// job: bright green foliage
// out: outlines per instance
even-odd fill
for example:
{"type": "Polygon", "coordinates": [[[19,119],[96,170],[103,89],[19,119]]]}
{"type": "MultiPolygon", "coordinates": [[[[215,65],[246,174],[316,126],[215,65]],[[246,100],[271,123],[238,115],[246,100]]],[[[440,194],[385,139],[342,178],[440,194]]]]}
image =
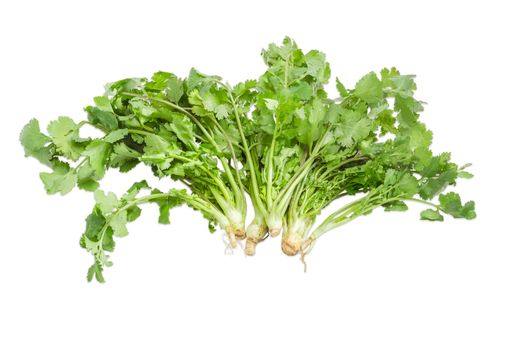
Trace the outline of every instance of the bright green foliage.
{"type": "Polygon", "coordinates": [[[353,94],[359,98],[367,103],[372,104],[380,102],[383,98],[383,89],[382,82],[379,80],[374,72],[370,72],[358,81],[355,87],[353,94]]]}
{"type": "Polygon", "coordinates": [[[172,189],[165,193],[158,190],[152,190],[149,194],[142,196],[138,196],[141,191],[151,190],[146,181],[133,184],[130,188],[121,198],[110,192],[107,194],[100,190],[95,191],[95,196],[96,204],[92,212],[86,219],[86,227],[80,242],[81,246],[93,254],[94,258],[94,263],[91,267],[88,273],[88,280],[94,276],[99,282],[103,282],[103,276],[96,274],[102,272],[103,266],[111,266],[108,253],[115,249],[115,237],[125,237],[128,233],[127,224],[137,219],[141,215],[141,210],[139,206],[145,203],[156,203],[160,205],[160,213],[168,218],[170,209],[179,205],[186,201],[189,196],[184,190],[178,190],[172,189]]]}
{"type": "Polygon", "coordinates": [[[420,213],[421,217],[422,220],[437,221],[443,221],[444,219],[443,215],[439,214],[441,213],[432,209],[425,209],[420,213]]]}
{"type": "Polygon", "coordinates": [[[46,134],[41,132],[38,121],[33,119],[23,128],[20,137],[26,156],[32,156],[51,169],[39,175],[48,194],[66,194],[76,187],[94,193],[96,204],[87,220],[80,244],[94,256],[94,262],[88,272],[88,280],[104,281],[103,268],[111,265],[108,254],[115,249],[115,239],[128,235],[128,223],[140,217],[142,203],[155,203],[159,208],[159,223],[169,224],[171,208],[185,204],[198,211],[208,220],[211,232],[218,226],[226,231],[233,246],[235,237],[245,236],[246,194],[250,196],[254,211],[254,220],[247,230],[248,243],[256,243],[283,230],[283,249],[287,254],[307,253],[318,238],[326,232],[380,207],[387,211],[407,211],[411,203],[428,205],[420,214],[421,220],[442,221],[446,215],[468,219],[476,218],[474,201],[463,203],[457,193],[444,191],[459,179],[473,177],[466,169],[469,165],[459,166],[451,162],[449,153],[433,154],[430,148],[433,135],[419,119],[424,104],[414,98],[416,87],[413,75],[403,75],[395,68],[365,74],[351,89],[336,78],[339,99],[328,96],[324,86],[330,82],[331,71],[325,55],[319,51],[303,52],[291,38],[285,38],[281,45],[271,44],[261,54],[267,68],[257,80],[247,80],[232,87],[219,77],[192,69],[186,79],[167,72],[157,72],[150,78],[130,78],[108,84],[104,96],[94,97],[94,105],[84,108],[88,118],[78,123],[65,115],[49,123],[46,134]],[[169,178],[183,184],[187,190],[153,189],[144,181],[135,184],[121,197],[99,189],[101,179],[114,167],[124,174],[140,164],[149,167],[159,179],[169,178]],[[355,196],[354,200],[328,216],[320,226],[312,229],[317,215],[332,202],[346,196],[355,196]],[[103,133],[99,138],[82,138],[81,127],[88,124],[103,133]]]}
{"type": "Polygon", "coordinates": [[[78,159],[84,148],[87,140],[79,138],[79,127],[70,117],[60,117],[56,120],[51,122],[48,127],[48,132],[52,139],[52,141],[55,146],[57,151],[69,159],[74,161],[78,159]]]}
{"type": "Polygon", "coordinates": [[[40,132],[39,121],[33,118],[23,129],[20,136],[20,141],[24,148],[26,156],[30,156],[35,158],[39,160],[42,164],[48,165],[52,164],[50,162],[52,155],[52,149],[46,145],[50,144],[51,139],[47,136],[40,132]]]}
{"type": "Polygon", "coordinates": [[[53,173],[48,173],[44,172],[40,173],[40,177],[48,194],[60,193],[63,195],[69,192],[73,189],[76,184],[78,179],[75,170],[69,167],[68,163],[58,162],[54,162],[53,167],[53,173]]]}

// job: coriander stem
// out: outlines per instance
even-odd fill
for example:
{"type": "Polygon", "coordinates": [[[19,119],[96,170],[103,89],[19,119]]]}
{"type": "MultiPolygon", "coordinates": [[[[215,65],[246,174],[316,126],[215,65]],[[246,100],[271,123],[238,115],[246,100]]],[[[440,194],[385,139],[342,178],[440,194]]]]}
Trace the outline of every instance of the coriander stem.
{"type": "MultiPolygon", "coordinates": [[[[184,108],[176,104],[166,100],[154,97],[132,93],[123,92],[121,93],[127,96],[136,97],[157,102],[164,104],[170,107],[179,111],[187,116],[195,123],[205,136],[208,142],[212,144],[215,148],[217,153],[221,153],[219,147],[212,137],[209,132],[197,119],[194,115],[184,108]]],[[[217,155],[231,183],[233,183],[234,179],[229,170],[229,167],[223,156],[217,155]]]]}
{"type": "Polygon", "coordinates": [[[257,182],[256,171],[249,148],[247,140],[243,131],[242,125],[240,119],[235,100],[232,93],[228,90],[228,94],[232,103],[233,110],[240,136],[244,145],[244,150],[247,162],[251,176],[252,191],[251,195],[252,199],[256,204],[259,208],[263,215],[266,216],[266,209],[263,203],[260,198],[259,193],[259,187],[257,182]]]}
{"type": "Polygon", "coordinates": [[[276,140],[277,132],[278,127],[277,118],[275,118],[275,112],[274,115],[275,124],[274,131],[272,137],[272,141],[270,147],[270,151],[268,156],[267,167],[267,181],[266,196],[267,208],[271,209],[273,203],[272,194],[273,178],[274,168],[273,157],[275,149],[276,140]]]}
{"type": "Polygon", "coordinates": [[[153,135],[153,133],[151,132],[146,131],[142,130],[134,129],[127,129],[128,131],[128,133],[133,134],[143,135],[144,136],[153,135]]]}

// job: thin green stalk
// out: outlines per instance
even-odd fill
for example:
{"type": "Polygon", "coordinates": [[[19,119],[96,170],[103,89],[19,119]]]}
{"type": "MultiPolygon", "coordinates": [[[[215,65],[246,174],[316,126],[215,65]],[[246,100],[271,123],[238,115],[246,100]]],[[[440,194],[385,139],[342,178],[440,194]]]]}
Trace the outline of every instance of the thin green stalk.
{"type": "Polygon", "coordinates": [[[359,199],[358,201],[353,202],[346,206],[342,208],[325,219],[311,234],[307,239],[308,244],[312,244],[316,240],[322,235],[327,232],[346,223],[359,216],[360,215],[353,215],[349,216],[356,208],[359,203],[359,199]],[[336,215],[338,211],[340,215],[336,215]]]}
{"type": "Polygon", "coordinates": [[[241,139],[244,146],[244,150],[246,158],[246,161],[248,165],[251,176],[252,186],[252,191],[251,196],[258,206],[262,213],[266,215],[266,209],[260,198],[259,193],[259,187],[257,181],[256,168],[255,168],[249,148],[243,129],[240,119],[235,100],[232,93],[228,90],[228,94],[232,103],[234,114],[241,139]]]}
{"type": "Polygon", "coordinates": [[[440,206],[428,201],[420,199],[414,198],[400,198],[395,200],[401,200],[415,202],[420,203],[431,206],[439,210],[443,211],[441,207],[440,206]]]}
{"type": "MultiPolygon", "coordinates": [[[[232,202],[232,199],[229,194],[229,190],[220,178],[217,177],[211,172],[203,165],[199,164],[196,165],[203,171],[211,178],[212,178],[228,201],[232,202]]],[[[192,160],[188,158],[182,156],[176,155],[166,155],[167,158],[171,158],[179,160],[186,162],[191,162],[192,160]]]]}
{"type": "Polygon", "coordinates": [[[293,183],[295,187],[299,180],[299,177],[303,176],[306,169],[308,167],[312,164],[312,161],[316,158],[314,157],[309,157],[296,171],[294,175],[292,176],[288,182],[281,190],[278,194],[276,200],[273,205],[274,206],[276,207],[278,202],[282,199],[286,192],[290,190],[293,186],[293,183]]]}
{"type": "Polygon", "coordinates": [[[217,191],[211,186],[209,186],[209,189],[219,205],[225,214],[229,212],[231,210],[232,206],[230,206],[230,203],[233,204],[235,203],[231,203],[230,200],[224,197],[217,191]]]}
{"type": "Polygon", "coordinates": [[[291,218],[296,216],[298,211],[299,206],[298,204],[302,193],[303,185],[303,181],[302,183],[298,185],[293,195],[289,205],[288,219],[288,223],[289,222],[291,218]]]}
{"type": "Polygon", "coordinates": [[[274,155],[277,132],[278,127],[277,118],[275,118],[276,122],[275,123],[274,132],[272,137],[272,141],[270,147],[270,151],[268,156],[267,167],[267,177],[266,200],[267,208],[271,209],[273,203],[272,192],[273,181],[274,165],[273,161],[274,155]]]}
{"type": "Polygon", "coordinates": [[[329,131],[327,129],[322,136],[317,142],[315,146],[308,159],[299,167],[295,173],[288,182],[288,184],[281,190],[276,199],[274,203],[274,207],[282,209],[284,206],[284,210],[288,203],[295,186],[298,184],[308,171],[313,162],[317,157],[319,152],[323,146],[322,142],[326,137],[329,131]]]}
{"type": "Polygon", "coordinates": [[[403,197],[399,196],[380,201],[377,203],[372,203],[363,207],[358,211],[353,213],[358,207],[359,209],[362,200],[365,204],[371,200],[368,196],[352,202],[333,213],[320,225],[312,233],[309,238],[310,241],[314,241],[323,234],[363,214],[364,213],[384,205],[385,204],[397,201],[409,201],[416,202],[431,206],[439,210],[443,210],[441,207],[431,202],[411,197],[403,197]],[[353,214],[349,217],[352,212],[353,214]]]}
{"type": "Polygon", "coordinates": [[[213,204],[207,200],[205,200],[202,198],[196,197],[186,194],[184,198],[186,202],[200,211],[216,218],[220,225],[224,228],[229,221],[225,214],[221,211],[213,204]]]}
{"type": "Polygon", "coordinates": [[[351,163],[355,161],[363,160],[367,160],[370,159],[366,156],[358,156],[360,157],[354,156],[343,161],[336,165],[331,167],[327,167],[327,169],[322,175],[323,178],[327,176],[333,171],[338,169],[347,164],[351,163]]]}
{"type": "MultiPolygon", "coordinates": [[[[149,202],[155,199],[167,197],[171,195],[171,193],[158,193],[145,196],[134,200],[123,206],[115,211],[109,216],[99,234],[98,247],[99,254],[103,254],[103,241],[106,231],[110,225],[110,223],[115,216],[124,211],[134,206],[149,202]]],[[[216,209],[209,203],[204,203],[207,205],[203,205],[201,201],[197,201],[193,200],[190,196],[186,196],[185,200],[188,202],[192,202],[192,205],[197,208],[201,211],[213,216],[221,223],[225,223],[227,219],[216,209]]]]}
{"type": "Polygon", "coordinates": [[[142,130],[132,129],[127,129],[129,134],[136,134],[146,136],[154,134],[151,132],[146,131],[142,130]]]}
{"type": "MultiPolygon", "coordinates": [[[[197,126],[202,132],[210,143],[214,146],[217,152],[219,152],[219,147],[212,136],[209,132],[198,120],[194,115],[184,108],[176,104],[166,100],[144,95],[137,94],[133,93],[123,92],[122,94],[127,96],[136,97],[148,100],[153,101],[159,102],[179,111],[189,117],[197,126]]],[[[229,170],[229,166],[223,156],[218,156],[223,167],[225,169],[229,170]]],[[[230,183],[234,183],[234,179],[231,175],[231,171],[225,171],[229,179],[230,183]]],[[[160,119],[166,119],[165,117],[160,119]]]]}
{"type": "Polygon", "coordinates": [[[229,166],[223,167],[226,173],[228,178],[230,179],[230,183],[234,192],[235,196],[240,204],[241,213],[242,211],[245,215],[246,208],[246,204],[244,194],[244,190],[242,182],[240,178],[240,173],[238,167],[238,161],[230,139],[229,139],[228,135],[224,130],[219,123],[215,118],[211,118],[215,125],[222,134],[226,141],[231,154],[235,172],[237,182],[231,173],[229,166]]]}
{"type": "Polygon", "coordinates": [[[279,194],[278,199],[274,202],[274,207],[280,210],[280,213],[283,214],[287,208],[291,199],[292,194],[296,188],[296,187],[304,178],[310,170],[309,162],[306,162],[303,171],[299,175],[295,177],[293,182],[286,188],[286,186],[283,190],[287,189],[283,194],[279,194]]]}

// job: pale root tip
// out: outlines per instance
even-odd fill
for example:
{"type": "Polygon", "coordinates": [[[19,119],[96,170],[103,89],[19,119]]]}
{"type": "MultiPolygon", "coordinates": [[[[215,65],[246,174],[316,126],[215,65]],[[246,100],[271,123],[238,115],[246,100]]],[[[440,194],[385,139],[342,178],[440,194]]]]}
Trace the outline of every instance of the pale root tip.
{"type": "Polygon", "coordinates": [[[275,237],[279,235],[281,231],[280,229],[271,229],[269,230],[269,234],[271,237],[275,237]]]}
{"type": "Polygon", "coordinates": [[[227,227],[225,231],[226,231],[229,241],[231,248],[236,248],[237,246],[237,241],[233,230],[227,227]]]}
{"type": "Polygon", "coordinates": [[[304,252],[308,249],[313,242],[314,240],[311,238],[306,239],[303,243],[302,242],[301,248],[304,252]]]}
{"type": "Polygon", "coordinates": [[[297,255],[300,251],[300,243],[287,240],[282,240],[281,246],[282,250],[285,254],[289,256],[293,256],[297,255]]]}
{"type": "Polygon", "coordinates": [[[236,229],[234,232],[236,239],[241,240],[245,239],[246,237],[246,233],[244,229],[242,228],[238,228],[240,229],[236,229]]]}
{"type": "Polygon", "coordinates": [[[253,256],[255,255],[256,247],[257,243],[251,239],[249,237],[246,241],[245,248],[245,254],[248,256],[253,256]]]}
{"type": "Polygon", "coordinates": [[[233,233],[229,234],[229,236],[230,244],[231,248],[236,248],[237,246],[237,241],[235,235],[233,233]]]}

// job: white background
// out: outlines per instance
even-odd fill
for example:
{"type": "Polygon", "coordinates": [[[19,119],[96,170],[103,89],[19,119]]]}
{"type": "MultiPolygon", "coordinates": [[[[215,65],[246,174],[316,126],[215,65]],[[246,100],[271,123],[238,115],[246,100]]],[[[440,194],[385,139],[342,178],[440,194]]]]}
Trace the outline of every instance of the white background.
{"type": "MultiPolygon", "coordinates": [[[[504,73],[503,35],[505,28],[500,1],[454,2],[366,1],[247,1],[120,1],[13,1],[0,4],[1,193],[0,248],[0,349],[275,349],[505,349],[505,242],[503,225],[504,73]],[[193,65],[205,73],[219,74],[233,83],[259,75],[265,69],[259,53],[270,41],[280,42],[285,35],[291,35],[304,50],[318,49],[326,53],[334,74],[350,86],[368,71],[396,65],[401,72],[418,74],[418,97],[429,103],[422,118],[434,132],[434,151],[450,150],[458,163],[472,162],[475,179],[459,181],[458,190],[464,199],[475,199],[479,217],[472,222],[447,219],[442,224],[418,221],[419,207],[406,213],[375,212],[323,237],[308,257],[308,272],[304,274],[300,261],[281,254],[279,238],[262,243],[255,258],[245,258],[241,252],[225,256],[221,233],[210,235],[201,216],[188,209],[174,209],[171,226],[157,226],[155,207],[145,208],[142,218],[130,226],[131,235],[119,241],[113,255],[114,267],[106,270],[107,284],[87,283],[84,276],[92,258],[77,243],[93,203],[91,194],[77,191],[65,197],[46,195],[37,175],[43,167],[32,159],[25,159],[17,138],[22,127],[32,116],[40,119],[42,125],[62,114],[85,119],[82,108],[103,92],[102,84],[129,76],[147,76],[160,69],[185,75],[193,65]]],[[[102,187],[122,193],[133,181],[152,177],[144,168],[123,176],[111,170],[102,187]]]]}

